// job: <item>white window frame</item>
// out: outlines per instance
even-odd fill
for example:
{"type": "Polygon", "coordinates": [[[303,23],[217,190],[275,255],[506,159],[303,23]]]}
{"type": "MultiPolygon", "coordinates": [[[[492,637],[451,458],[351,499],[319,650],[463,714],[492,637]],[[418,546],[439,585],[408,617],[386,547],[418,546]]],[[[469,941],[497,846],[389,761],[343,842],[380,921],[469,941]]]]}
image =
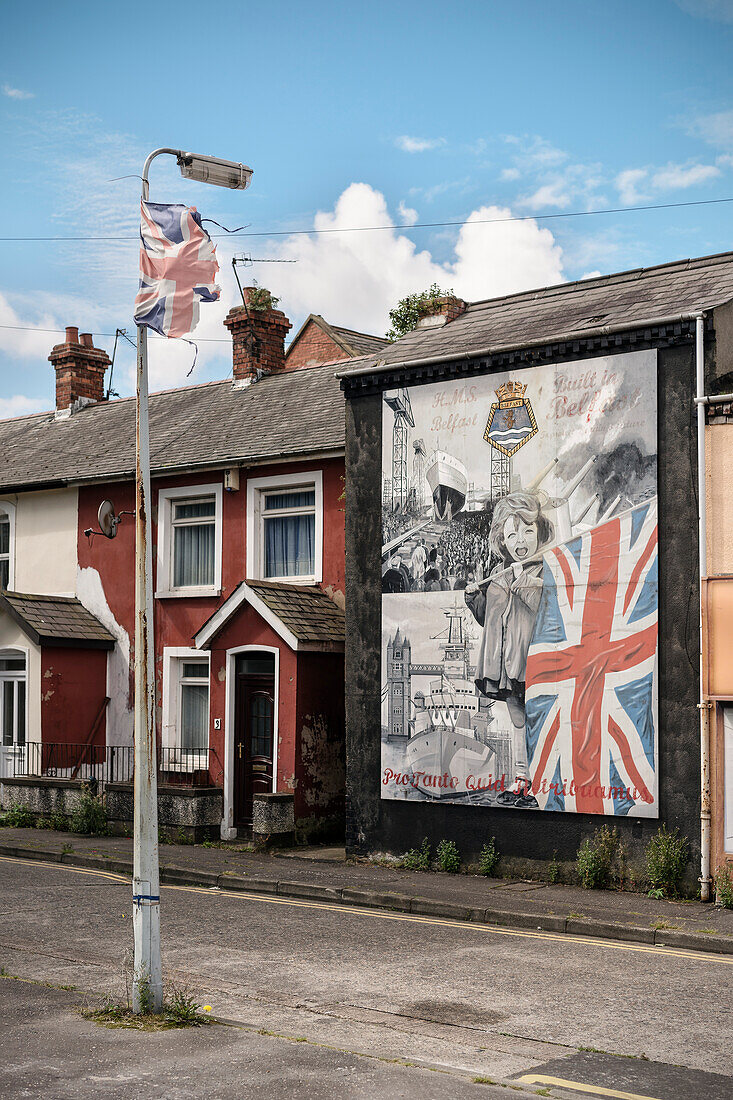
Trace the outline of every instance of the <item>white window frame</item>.
{"type": "Polygon", "coordinates": [[[246,559],[246,578],[254,580],[266,580],[309,585],[322,582],[323,576],[323,474],[320,469],[295,473],[275,475],[266,477],[249,478],[247,482],[246,559]],[[291,490],[314,490],[315,498],[314,574],[308,575],[265,577],[264,572],[265,559],[263,506],[266,493],[291,490]]]}
{"type": "MultiPolygon", "coordinates": [[[[0,515],[6,516],[9,521],[9,552],[8,556],[9,574],[7,589],[9,591],[14,590],[15,576],[15,526],[16,510],[14,504],[0,499],[0,515]]],[[[2,555],[3,560],[6,555],[2,555]]]]}
{"type": "Polygon", "coordinates": [[[223,487],[221,483],[185,486],[158,490],[157,586],[155,598],[175,598],[205,596],[218,596],[221,592],[222,558],[223,487]],[[173,503],[213,497],[215,501],[214,583],[210,585],[194,586],[173,586],[173,558],[174,540],[173,503]]]}
{"type": "Polygon", "coordinates": [[[165,759],[165,771],[179,771],[186,772],[208,768],[211,724],[211,703],[210,654],[202,650],[184,647],[163,647],[163,658],[161,747],[168,750],[179,750],[179,758],[165,759]],[[206,746],[199,751],[184,751],[181,742],[179,722],[181,710],[182,665],[191,661],[206,662],[208,670],[209,703],[206,732],[206,746]]]}

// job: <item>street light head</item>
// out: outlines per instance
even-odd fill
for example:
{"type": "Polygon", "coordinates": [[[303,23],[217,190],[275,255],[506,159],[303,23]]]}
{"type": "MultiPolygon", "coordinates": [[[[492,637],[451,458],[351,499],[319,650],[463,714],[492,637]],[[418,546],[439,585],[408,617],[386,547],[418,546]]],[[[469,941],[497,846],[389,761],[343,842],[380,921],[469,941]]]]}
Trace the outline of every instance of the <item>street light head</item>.
{"type": "Polygon", "coordinates": [[[251,181],[253,170],[247,166],[243,164],[205,155],[194,154],[186,152],[179,152],[177,156],[177,162],[180,168],[182,176],[200,182],[236,189],[246,189],[251,181]]]}

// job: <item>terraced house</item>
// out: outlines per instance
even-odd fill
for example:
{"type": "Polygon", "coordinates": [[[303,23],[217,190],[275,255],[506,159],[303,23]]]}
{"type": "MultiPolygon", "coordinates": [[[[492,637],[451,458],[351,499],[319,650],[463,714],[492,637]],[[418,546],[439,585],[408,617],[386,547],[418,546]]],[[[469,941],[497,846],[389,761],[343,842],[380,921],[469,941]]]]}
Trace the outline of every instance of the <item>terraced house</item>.
{"type": "MultiPolygon", "coordinates": [[[[233,376],[227,380],[153,394],[150,400],[155,611],[155,656],[161,827],[230,838],[251,829],[256,796],[267,793],[302,837],[341,830],[344,783],[344,402],[329,359],[354,358],[358,349],[331,328],[305,363],[283,352],[290,323],[280,310],[232,309],[225,321],[233,340],[233,376]]],[[[106,786],[109,812],[123,828],[130,818],[133,719],[131,665],[133,661],[135,399],[107,400],[104,381],[110,358],[88,336],[71,327],[49,355],[56,378],[56,407],[53,411],[0,422],[0,709],[2,728],[0,762],[4,801],[28,802],[42,810],[68,810],[82,779],[93,778],[106,786]],[[99,533],[98,510],[104,500],[113,502],[115,538],[99,533]]],[[[354,333],[373,349],[384,341],[354,333]]]]}

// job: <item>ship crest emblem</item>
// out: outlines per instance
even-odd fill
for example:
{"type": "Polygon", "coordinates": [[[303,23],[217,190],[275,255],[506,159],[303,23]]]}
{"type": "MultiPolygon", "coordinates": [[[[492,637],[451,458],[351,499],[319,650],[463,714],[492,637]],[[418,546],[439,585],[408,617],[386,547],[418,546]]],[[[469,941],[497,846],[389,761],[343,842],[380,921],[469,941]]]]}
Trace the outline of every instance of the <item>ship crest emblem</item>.
{"type": "Polygon", "coordinates": [[[483,438],[492,446],[508,457],[512,456],[539,431],[529,399],[525,396],[527,387],[518,381],[506,381],[495,392],[499,400],[492,404],[483,438]]]}

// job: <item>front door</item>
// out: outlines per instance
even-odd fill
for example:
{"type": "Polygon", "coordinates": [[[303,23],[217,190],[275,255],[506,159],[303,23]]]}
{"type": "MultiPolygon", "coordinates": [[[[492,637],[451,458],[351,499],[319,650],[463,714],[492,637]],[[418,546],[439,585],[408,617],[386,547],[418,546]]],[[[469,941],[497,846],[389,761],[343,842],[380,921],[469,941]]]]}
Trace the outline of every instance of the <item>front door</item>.
{"type": "Polygon", "coordinates": [[[236,827],[252,826],[253,798],[254,793],[267,793],[273,791],[273,755],[275,679],[274,674],[274,658],[273,654],[248,652],[237,657],[234,751],[234,814],[236,827]]]}
{"type": "Polygon", "coordinates": [[[0,651],[0,779],[12,777],[15,773],[17,759],[24,754],[26,739],[26,663],[25,656],[21,651],[0,651]]]}

